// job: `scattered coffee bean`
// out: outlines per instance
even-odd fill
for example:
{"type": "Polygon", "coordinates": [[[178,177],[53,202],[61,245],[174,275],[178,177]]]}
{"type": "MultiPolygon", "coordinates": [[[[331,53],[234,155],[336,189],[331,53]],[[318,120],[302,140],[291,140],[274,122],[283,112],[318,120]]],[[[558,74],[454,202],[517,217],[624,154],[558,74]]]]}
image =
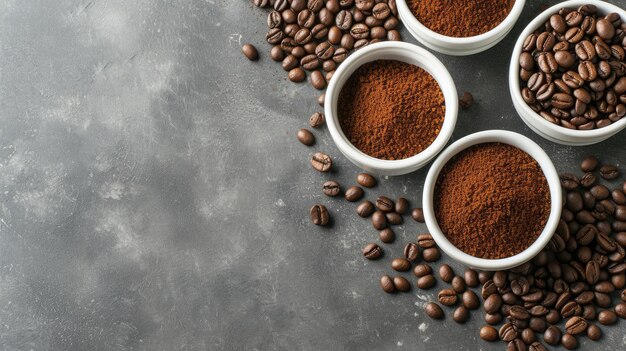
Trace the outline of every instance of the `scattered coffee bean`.
{"type": "Polygon", "coordinates": [[[424,223],[425,221],[423,210],[422,208],[416,208],[412,210],[411,216],[415,221],[420,223],[424,223]]]}
{"type": "Polygon", "coordinates": [[[375,177],[367,173],[359,173],[357,176],[357,183],[364,187],[369,188],[376,186],[377,182],[375,177]]]}
{"type": "Polygon", "coordinates": [[[341,188],[339,183],[331,180],[332,181],[327,181],[323,184],[322,188],[322,192],[327,196],[334,197],[339,195],[341,191],[341,188]]]}
{"type": "Polygon", "coordinates": [[[423,289],[428,289],[434,286],[436,282],[435,278],[432,274],[428,274],[421,277],[419,277],[416,284],[418,288],[423,289]]]}
{"type": "Polygon", "coordinates": [[[441,256],[439,250],[434,247],[430,247],[432,248],[427,248],[423,250],[422,255],[423,259],[427,262],[434,262],[438,260],[439,260],[440,256],[441,256]]]}
{"type": "Polygon", "coordinates": [[[498,340],[498,331],[494,328],[492,326],[486,325],[482,327],[481,328],[479,334],[481,339],[491,342],[498,340]]]}
{"type": "Polygon", "coordinates": [[[507,342],[511,341],[516,338],[517,334],[517,331],[516,331],[514,326],[510,323],[504,323],[506,324],[502,325],[498,333],[499,336],[501,340],[507,342]]]}
{"type": "Polygon", "coordinates": [[[568,334],[575,335],[582,333],[586,331],[588,325],[587,321],[583,318],[579,316],[575,316],[573,317],[572,317],[567,321],[565,325],[566,331],[568,334]]]}
{"type": "MultiPolygon", "coordinates": [[[[372,224],[375,229],[381,230],[385,229],[387,225],[387,221],[385,215],[382,211],[375,211],[372,215],[372,224]]],[[[383,242],[385,242],[384,239],[383,242]]]]}
{"type": "Polygon", "coordinates": [[[474,100],[472,94],[466,91],[463,94],[459,100],[459,105],[462,107],[460,108],[466,109],[470,108],[473,104],[474,100]]]}
{"type": "Polygon", "coordinates": [[[477,272],[472,269],[467,268],[464,272],[464,278],[467,285],[467,286],[471,287],[475,287],[479,285],[479,281],[477,272]]]}
{"type": "Polygon", "coordinates": [[[429,265],[425,264],[419,264],[415,266],[413,271],[416,276],[418,277],[422,277],[426,275],[432,274],[432,269],[429,265]]]}
{"type": "Polygon", "coordinates": [[[374,213],[375,209],[375,208],[372,202],[365,200],[367,201],[364,201],[358,205],[356,211],[359,216],[364,218],[368,217],[374,213]]]}
{"type": "Polygon", "coordinates": [[[301,82],[305,80],[306,76],[306,74],[302,68],[297,67],[292,69],[291,69],[288,74],[288,78],[293,82],[301,82]]]}
{"type": "Polygon", "coordinates": [[[326,207],[323,205],[318,204],[313,206],[310,210],[310,217],[313,224],[320,226],[324,226],[328,224],[329,223],[329,219],[330,217],[326,207]]]}
{"type": "Polygon", "coordinates": [[[311,85],[316,89],[320,90],[326,88],[327,84],[327,81],[321,72],[322,71],[316,70],[311,73],[310,77],[311,85]]]}
{"type": "MultiPolygon", "coordinates": [[[[319,95],[317,100],[318,104],[322,107],[324,107],[325,103],[325,93],[323,93],[319,95]]],[[[321,126],[325,121],[326,120],[322,120],[321,124],[318,124],[321,126]]]]}
{"type": "Polygon", "coordinates": [[[332,159],[327,155],[320,152],[316,152],[312,157],[311,160],[311,164],[314,169],[320,172],[329,172],[332,168],[332,159]]]}
{"type": "Polygon", "coordinates": [[[256,61],[259,58],[257,49],[251,44],[244,44],[242,47],[242,51],[243,53],[246,57],[247,58],[252,61],[256,61]]]}
{"type": "Polygon", "coordinates": [[[447,283],[451,282],[454,276],[454,272],[452,268],[447,264],[440,265],[439,272],[440,279],[447,283]]]}
{"type": "Polygon", "coordinates": [[[458,306],[455,310],[453,314],[453,320],[458,323],[462,324],[466,322],[468,320],[469,316],[469,312],[467,308],[463,306],[458,306]]]}
{"type": "Polygon", "coordinates": [[[367,245],[366,245],[362,252],[363,252],[364,257],[370,260],[374,260],[379,259],[382,255],[383,251],[382,250],[377,244],[371,243],[367,245]]]}
{"type": "Polygon", "coordinates": [[[578,346],[578,342],[575,336],[566,333],[562,335],[561,339],[561,343],[566,349],[571,350],[576,349],[578,346]]]}
{"type": "Polygon", "coordinates": [[[429,302],[425,307],[425,312],[430,318],[435,319],[443,319],[444,315],[443,311],[439,305],[435,303],[431,302],[429,302]]]}
{"type": "Polygon", "coordinates": [[[325,122],[325,118],[324,114],[320,112],[315,112],[317,113],[312,114],[310,118],[309,119],[309,125],[314,128],[318,128],[322,126],[325,122]]]}
{"type": "Polygon", "coordinates": [[[355,202],[362,198],[364,194],[364,193],[363,189],[357,186],[352,186],[346,190],[344,196],[347,201],[351,202],[355,202]]]}
{"type": "Polygon", "coordinates": [[[549,326],[544,333],[544,340],[547,344],[552,345],[556,345],[560,342],[561,338],[561,332],[559,328],[555,326],[549,326]]]}
{"type": "Polygon", "coordinates": [[[410,261],[404,258],[397,258],[392,261],[391,265],[394,270],[402,272],[405,272],[411,269],[411,265],[410,261]]]}
{"type": "Polygon", "coordinates": [[[466,286],[465,282],[463,278],[459,276],[454,276],[451,282],[452,289],[453,288],[458,294],[462,293],[466,290],[466,286]]]}
{"type": "Polygon", "coordinates": [[[456,304],[458,300],[458,298],[457,294],[454,290],[450,289],[444,289],[438,292],[438,299],[440,303],[447,306],[451,306],[456,304]]]}
{"type": "Polygon", "coordinates": [[[485,312],[488,313],[492,314],[498,311],[500,308],[502,304],[502,297],[498,294],[492,294],[488,296],[484,302],[483,307],[485,312]]]}
{"type": "Polygon", "coordinates": [[[393,282],[392,278],[387,275],[383,275],[380,280],[380,285],[382,288],[386,293],[394,293],[396,290],[395,286],[393,282]]]}
{"type": "Polygon", "coordinates": [[[392,243],[395,239],[395,234],[391,228],[383,228],[379,233],[379,239],[384,243],[392,243]]]}
{"type": "Polygon", "coordinates": [[[395,205],[395,212],[401,215],[405,214],[407,211],[409,207],[409,203],[408,200],[402,197],[400,197],[396,200],[395,205]]]}
{"type": "Polygon", "coordinates": [[[397,213],[393,212],[388,212],[390,213],[385,213],[386,219],[387,219],[387,223],[391,225],[399,225],[403,223],[403,219],[402,216],[397,213]]]}
{"type": "Polygon", "coordinates": [[[379,196],[377,200],[376,201],[376,205],[377,209],[381,211],[386,213],[390,212],[394,210],[394,203],[392,200],[385,196],[379,196]]]}
{"type": "Polygon", "coordinates": [[[619,172],[616,166],[612,165],[605,165],[600,168],[600,173],[601,177],[605,179],[610,180],[616,179],[619,175],[619,172]]]}
{"type": "Polygon", "coordinates": [[[466,290],[462,295],[462,302],[465,307],[471,310],[476,309],[479,307],[480,303],[478,296],[471,290],[466,290]]]}
{"type": "Polygon", "coordinates": [[[405,292],[407,292],[411,290],[411,285],[407,279],[401,276],[395,276],[393,279],[393,283],[395,287],[398,291],[405,292]]]}
{"type": "Polygon", "coordinates": [[[602,310],[598,315],[598,322],[601,324],[606,325],[610,325],[615,324],[617,320],[617,316],[615,312],[611,310],[602,310]]]}
{"type": "Polygon", "coordinates": [[[615,307],[615,313],[619,318],[626,319],[626,303],[622,302],[620,303],[618,303],[615,307]]]}
{"type": "Polygon", "coordinates": [[[303,128],[298,130],[297,136],[298,140],[303,144],[307,146],[311,146],[315,144],[315,137],[312,132],[306,129],[303,128]]]}
{"type": "Polygon", "coordinates": [[[404,256],[407,260],[411,261],[415,261],[419,258],[420,254],[419,247],[414,243],[407,243],[404,249],[404,256]]]}

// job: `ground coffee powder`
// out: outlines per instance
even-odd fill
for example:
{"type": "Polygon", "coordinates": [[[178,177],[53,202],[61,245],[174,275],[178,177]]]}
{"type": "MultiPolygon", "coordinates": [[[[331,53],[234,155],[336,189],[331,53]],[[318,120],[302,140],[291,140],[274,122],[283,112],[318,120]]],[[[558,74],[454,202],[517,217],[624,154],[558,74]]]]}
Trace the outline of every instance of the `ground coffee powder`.
{"type": "Polygon", "coordinates": [[[341,127],[348,139],[361,151],[375,158],[390,160],[404,159],[413,156],[427,148],[437,137],[441,129],[445,115],[445,106],[443,94],[436,80],[420,67],[395,60],[377,60],[363,65],[356,70],[342,88],[338,101],[338,116],[341,127]]]}
{"type": "Polygon", "coordinates": [[[441,172],[436,185],[434,204],[436,217],[440,227],[451,243],[461,250],[473,256],[489,259],[498,259],[512,256],[522,251],[531,245],[541,233],[549,216],[551,204],[549,186],[538,163],[529,155],[516,147],[499,143],[485,143],[468,148],[451,159],[441,172]]]}
{"type": "Polygon", "coordinates": [[[477,0],[469,1],[447,0],[406,0],[411,11],[420,22],[428,28],[436,32],[447,36],[456,37],[467,37],[479,35],[487,32],[499,25],[508,15],[515,2],[514,0],[477,0]]]}

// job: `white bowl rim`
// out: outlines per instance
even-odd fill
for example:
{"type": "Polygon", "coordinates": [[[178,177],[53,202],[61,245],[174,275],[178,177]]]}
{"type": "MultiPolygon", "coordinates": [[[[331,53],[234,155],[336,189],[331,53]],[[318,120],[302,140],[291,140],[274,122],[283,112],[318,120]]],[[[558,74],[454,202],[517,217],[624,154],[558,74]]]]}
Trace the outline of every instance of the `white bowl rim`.
{"type": "Polygon", "coordinates": [[[502,22],[492,29],[484,33],[475,36],[465,37],[453,37],[444,35],[434,31],[427,27],[419,21],[408,7],[406,0],[396,0],[397,6],[411,16],[404,16],[403,21],[406,25],[410,26],[434,39],[444,43],[453,45],[462,44],[475,44],[487,41],[497,40],[497,38],[506,28],[510,26],[512,27],[519,17],[524,7],[526,0],[515,0],[515,3],[508,14],[502,22]]]}
{"type": "Polygon", "coordinates": [[[530,139],[518,133],[504,130],[488,130],[471,134],[456,141],[442,152],[433,163],[427,175],[423,190],[423,207],[426,224],[433,238],[442,250],[452,258],[471,267],[486,270],[500,270],[512,268],[527,262],[537,255],[550,241],[559,223],[562,207],[562,191],[558,173],[549,157],[542,148],[530,139]],[[537,161],[540,166],[549,185],[551,200],[551,211],[545,226],[542,232],[532,245],[516,255],[501,259],[486,259],[472,256],[462,251],[452,244],[445,236],[438,225],[434,212],[433,204],[435,185],[441,171],[450,159],[462,151],[474,145],[494,142],[498,142],[514,146],[527,153],[537,161]]]}
{"type": "Polygon", "coordinates": [[[563,7],[576,7],[587,4],[594,5],[603,12],[618,12],[626,21],[626,11],[612,4],[597,0],[569,0],[555,5],[549,8],[540,14],[526,26],[516,42],[510,62],[509,75],[509,86],[512,98],[518,100],[520,107],[528,116],[533,118],[531,123],[539,125],[556,133],[569,137],[590,139],[606,137],[610,137],[626,127],[626,117],[619,120],[605,127],[591,130],[574,130],[550,123],[530,108],[521,95],[519,72],[519,58],[525,38],[537,29],[553,14],[563,7]]]}
{"type": "Polygon", "coordinates": [[[338,68],[330,82],[326,91],[324,106],[326,117],[326,123],[333,140],[342,152],[349,153],[348,157],[368,168],[391,172],[412,168],[418,165],[422,165],[434,158],[445,146],[451,137],[456,124],[458,113],[458,97],[453,79],[443,64],[432,54],[426,50],[415,45],[403,42],[389,41],[371,44],[351,54],[338,68]],[[429,73],[437,82],[444,96],[446,110],[443,124],[439,133],[433,142],[425,149],[416,155],[400,160],[389,160],[379,159],[366,154],[354,146],[344,134],[338,122],[338,117],[335,112],[337,99],[332,98],[340,93],[342,86],[338,86],[338,82],[346,73],[352,74],[360,65],[353,69],[351,63],[370,53],[382,56],[368,61],[369,62],[384,58],[385,52],[389,49],[399,49],[408,53],[428,71],[435,71],[429,73]]]}

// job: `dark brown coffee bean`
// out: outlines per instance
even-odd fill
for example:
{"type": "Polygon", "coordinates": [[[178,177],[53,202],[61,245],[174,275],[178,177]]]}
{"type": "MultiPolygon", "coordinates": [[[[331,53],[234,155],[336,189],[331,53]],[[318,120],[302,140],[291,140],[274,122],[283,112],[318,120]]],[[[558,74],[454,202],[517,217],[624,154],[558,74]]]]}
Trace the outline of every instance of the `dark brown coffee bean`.
{"type": "Polygon", "coordinates": [[[395,207],[394,208],[396,213],[402,215],[406,213],[409,207],[409,205],[408,200],[402,197],[400,197],[396,200],[395,205],[395,207]]]}
{"type": "Polygon", "coordinates": [[[458,306],[455,310],[453,314],[453,320],[458,323],[462,324],[466,322],[468,320],[469,316],[469,312],[467,308],[463,306],[458,306]]]}
{"type": "Polygon", "coordinates": [[[411,290],[411,285],[407,279],[401,276],[395,276],[393,279],[394,288],[401,292],[407,292],[411,290]]]}
{"type": "Polygon", "coordinates": [[[414,261],[418,259],[420,255],[419,247],[414,243],[407,243],[404,249],[404,257],[408,260],[410,261],[414,261]]]}
{"type": "Polygon", "coordinates": [[[582,314],[582,309],[580,305],[574,301],[568,301],[563,307],[560,312],[562,317],[564,318],[568,318],[575,315],[579,315],[582,314]]]}
{"type": "Polygon", "coordinates": [[[588,262],[587,263],[585,271],[585,275],[587,282],[591,284],[595,284],[598,281],[600,272],[600,267],[598,263],[593,260],[588,262]]]}
{"type": "Polygon", "coordinates": [[[589,82],[595,80],[597,77],[597,70],[594,64],[590,61],[581,61],[579,64],[578,68],[578,72],[581,78],[584,80],[589,82]]]}
{"type": "Polygon", "coordinates": [[[483,307],[486,313],[488,313],[492,314],[498,311],[500,308],[502,304],[502,297],[498,294],[490,294],[486,299],[483,304],[483,307]]]}
{"type": "Polygon", "coordinates": [[[563,346],[564,347],[569,350],[572,350],[577,348],[578,346],[578,342],[576,338],[572,335],[565,333],[567,334],[563,334],[560,341],[563,346]]]}
{"type": "Polygon", "coordinates": [[[611,325],[616,323],[617,321],[617,316],[615,312],[611,310],[602,310],[598,315],[598,321],[600,324],[607,325],[611,325]]]}
{"type": "Polygon", "coordinates": [[[244,55],[247,58],[252,61],[254,61],[258,60],[258,52],[256,48],[251,44],[244,44],[242,47],[242,51],[244,55]]]}
{"type": "Polygon", "coordinates": [[[613,189],[615,190],[611,191],[611,197],[614,202],[619,205],[625,205],[626,203],[626,194],[620,189],[613,189]]]}
{"type": "Polygon", "coordinates": [[[454,272],[451,267],[447,264],[440,265],[439,272],[440,279],[447,283],[451,283],[453,276],[454,278],[454,272]]]}
{"type": "MultiPolygon", "coordinates": [[[[586,188],[588,188],[595,184],[596,180],[596,178],[594,174],[590,172],[587,172],[581,179],[581,185],[586,188]]],[[[589,194],[592,196],[593,196],[590,192],[589,194]]],[[[593,198],[594,200],[595,202],[595,198],[593,198]]]]}
{"type": "Polygon", "coordinates": [[[403,258],[397,258],[392,261],[391,265],[392,269],[397,270],[395,271],[405,272],[411,269],[411,264],[407,259],[403,258]]]}
{"type": "Polygon", "coordinates": [[[510,323],[505,323],[500,329],[498,334],[499,334],[500,339],[506,342],[507,342],[511,341],[517,337],[517,331],[516,331],[514,326],[510,323]]]}
{"type": "Polygon", "coordinates": [[[395,234],[392,229],[388,228],[383,228],[379,233],[379,239],[384,243],[392,243],[395,239],[395,234]]]}
{"type": "Polygon", "coordinates": [[[363,254],[366,259],[373,260],[379,259],[382,255],[383,251],[382,250],[377,244],[371,243],[367,245],[366,245],[362,251],[363,254]]]}
{"type": "MultiPolygon", "coordinates": [[[[276,46],[273,46],[270,52],[270,56],[273,61],[282,61],[285,57],[284,51],[282,49],[279,45],[274,45],[276,46]]],[[[297,60],[296,63],[297,65],[297,60]]]]}
{"type": "Polygon", "coordinates": [[[328,10],[332,13],[338,13],[340,10],[340,4],[338,0],[328,0],[325,5],[328,10]]]}
{"type": "Polygon", "coordinates": [[[620,303],[618,303],[615,307],[615,313],[619,318],[626,319],[626,303],[622,302],[620,303]]]}
{"type": "Polygon", "coordinates": [[[537,50],[545,52],[551,51],[556,42],[556,40],[555,36],[551,33],[547,32],[543,32],[537,37],[536,46],[537,50]]]}
{"type": "Polygon", "coordinates": [[[311,73],[310,77],[311,85],[316,89],[320,90],[326,88],[327,84],[327,82],[320,70],[316,70],[311,73]]]}
{"type": "Polygon", "coordinates": [[[552,345],[556,345],[560,342],[561,336],[561,332],[559,328],[555,326],[549,326],[544,333],[544,340],[547,344],[552,345]]]}
{"type": "Polygon", "coordinates": [[[545,320],[537,317],[532,317],[529,321],[528,326],[534,331],[538,333],[543,333],[547,327],[547,324],[545,320]]]}
{"type": "Polygon", "coordinates": [[[434,286],[436,282],[436,281],[435,277],[431,274],[427,274],[419,278],[416,283],[416,286],[421,289],[428,289],[434,286]]]}
{"type": "Polygon", "coordinates": [[[429,265],[425,264],[419,264],[414,267],[414,274],[418,277],[422,277],[428,275],[432,273],[432,269],[429,265]]]}
{"type": "MultiPolygon", "coordinates": [[[[382,211],[375,211],[372,215],[372,224],[375,229],[382,230],[387,226],[387,221],[385,215],[382,211]]],[[[383,242],[385,242],[384,239],[383,242]]],[[[382,236],[381,239],[382,241],[382,236]]]]}
{"type": "Polygon", "coordinates": [[[299,129],[297,135],[297,139],[303,144],[307,146],[311,146],[315,144],[315,136],[309,130],[302,128],[303,129],[299,129]]]}
{"type": "Polygon", "coordinates": [[[573,335],[577,335],[582,333],[586,331],[588,325],[587,321],[583,318],[579,316],[576,316],[572,317],[567,321],[565,325],[566,331],[567,333],[573,335]]]}
{"type": "Polygon", "coordinates": [[[536,61],[539,67],[543,72],[548,73],[553,73],[557,71],[559,66],[552,52],[543,52],[537,55],[536,61]]]}
{"type": "Polygon", "coordinates": [[[310,210],[310,217],[313,224],[320,226],[324,226],[328,224],[329,222],[329,214],[325,206],[323,205],[318,204],[313,206],[310,210]]]}
{"type": "Polygon", "coordinates": [[[438,260],[441,256],[441,255],[439,251],[436,247],[431,247],[423,250],[422,255],[423,259],[427,262],[434,262],[438,260]]]}
{"type": "Polygon", "coordinates": [[[351,187],[347,189],[344,196],[347,201],[351,202],[355,202],[362,198],[364,194],[364,193],[363,189],[357,186],[351,186],[351,187]]]}
{"type": "Polygon", "coordinates": [[[570,43],[573,44],[577,43],[583,39],[585,34],[585,33],[581,28],[577,27],[573,27],[568,30],[567,31],[564,36],[565,40],[570,43]]]}
{"type": "Polygon", "coordinates": [[[554,58],[559,67],[566,68],[566,69],[572,67],[576,63],[576,59],[575,58],[572,54],[567,51],[558,51],[554,53],[554,58]]]}
{"type": "Polygon", "coordinates": [[[362,203],[358,205],[356,210],[358,215],[361,217],[365,218],[370,216],[375,210],[375,208],[372,202],[366,200],[362,202],[362,203]]]}
{"type": "Polygon", "coordinates": [[[572,71],[568,71],[563,74],[562,79],[565,83],[566,85],[572,89],[576,89],[582,86],[585,82],[585,81],[578,72],[572,71]]]}
{"type": "Polygon", "coordinates": [[[282,31],[278,28],[272,28],[266,35],[266,39],[268,43],[273,44],[277,44],[281,42],[285,36],[284,35],[283,31],[282,31]]]}
{"type": "Polygon", "coordinates": [[[311,160],[311,164],[314,169],[320,172],[327,172],[331,170],[332,168],[332,159],[327,155],[320,152],[316,152],[312,157],[311,160]]]}
{"type": "Polygon", "coordinates": [[[303,45],[308,43],[312,41],[313,37],[310,30],[306,28],[301,28],[295,35],[294,39],[296,44],[299,45],[303,45]]]}
{"type": "Polygon", "coordinates": [[[496,329],[491,326],[487,325],[484,326],[480,328],[479,334],[480,338],[486,341],[493,342],[491,341],[496,341],[498,338],[498,331],[496,331],[496,329]]]}
{"type": "Polygon", "coordinates": [[[367,39],[370,35],[370,30],[367,26],[367,25],[360,23],[356,23],[358,24],[353,24],[351,28],[350,29],[350,33],[355,40],[367,39]]]}
{"type": "Polygon", "coordinates": [[[477,308],[481,305],[480,304],[478,297],[474,292],[470,290],[466,290],[462,295],[461,299],[464,306],[468,309],[472,310],[477,308]]]}
{"type": "Polygon", "coordinates": [[[325,116],[324,114],[320,112],[315,112],[317,113],[312,114],[310,118],[309,119],[309,125],[314,128],[318,128],[324,124],[325,122],[325,116]]]}
{"type": "Polygon", "coordinates": [[[604,19],[599,19],[596,24],[596,31],[598,36],[605,40],[609,41],[614,37],[615,33],[615,29],[613,26],[607,19],[603,18],[604,19]]]}
{"type": "Polygon", "coordinates": [[[376,186],[377,182],[375,177],[367,173],[359,173],[357,176],[357,183],[367,188],[371,188],[375,186],[376,186]]]}
{"type": "Polygon", "coordinates": [[[296,83],[304,81],[306,78],[306,74],[303,69],[299,68],[301,67],[297,67],[292,69],[291,69],[288,74],[288,78],[293,82],[297,82],[296,83]]]}
{"type": "Polygon", "coordinates": [[[477,272],[472,269],[467,268],[464,272],[464,279],[468,287],[475,287],[479,285],[478,275],[477,272]]]}
{"type": "Polygon", "coordinates": [[[429,302],[425,307],[425,312],[430,318],[435,319],[442,319],[444,316],[443,310],[441,308],[438,304],[431,302],[429,302]]]}
{"type": "Polygon", "coordinates": [[[390,212],[394,210],[394,203],[392,200],[385,196],[379,196],[377,200],[376,201],[376,207],[381,211],[386,213],[390,212]]]}
{"type": "Polygon", "coordinates": [[[330,180],[332,181],[327,181],[323,184],[322,188],[322,192],[327,196],[334,197],[339,195],[341,191],[341,188],[338,182],[334,181],[330,180]]]}
{"type": "Polygon", "coordinates": [[[386,293],[394,293],[396,290],[395,286],[393,282],[392,278],[387,275],[383,275],[380,280],[380,285],[382,288],[386,293]]]}
{"type": "Polygon", "coordinates": [[[610,192],[608,188],[601,184],[600,184],[593,186],[590,190],[591,194],[598,200],[602,200],[606,199],[610,196],[610,192]]]}
{"type": "Polygon", "coordinates": [[[485,312],[484,317],[485,322],[491,325],[495,325],[500,324],[503,318],[501,314],[500,313],[490,314],[486,313],[485,312]]]}
{"type": "MultiPolygon", "coordinates": [[[[283,59],[282,64],[282,68],[287,71],[291,72],[291,70],[298,69],[297,67],[299,62],[297,58],[296,57],[292,55],[288,55],[283,59]]],[[[300,69],[301,72],[304,73],[301,69],[300,69]]]]}
{"type": "Polygon", "coordinates": [[[575,47],[576,56],[581,60],[584,61],[592,61],[596,56],[596,51],[594,45],[588,40],[582,40],[582,41],[576,44],[575,47]]]}
{"type": "Polygon", "coordinates": [[[565,94],[561,93],[557,93],[552,96],[551,103],[551,105],[557,108],[562,109],[567,109],[571,108],[574,104],[574,100],[572,96],[565,94]]]}
{"type": "Polygon", "coordinates": [[[424,223],[425,220],[423,210],[422,208],[416,208],[412,210],[411,216],[415,221],[420,223],[424,223]]]}
{"type": "Polygon", "coordinates": [[[456,304],[458,300],[458,298],[457,294],[454,290],[450,289],[444,289],[438,292],[438,299],[440,303],[447,306],[451,306],[456,304]]]}
{"type": "Polygon", "coordinates": [[[605,165],[600,168],[600,173],[601,177],[605,179],[610,180],[616,179],[619,175],[619,172],[616,166],[612,165],[605,165]]]}
{"type": "Polygon", "coordinates": [[[516,305],[515,305],[511,307],[509,311],[509,315],[514,318],[520,320],[526,320],[530,318],[531,316],[527,309],[522,306],[516,305]]]}

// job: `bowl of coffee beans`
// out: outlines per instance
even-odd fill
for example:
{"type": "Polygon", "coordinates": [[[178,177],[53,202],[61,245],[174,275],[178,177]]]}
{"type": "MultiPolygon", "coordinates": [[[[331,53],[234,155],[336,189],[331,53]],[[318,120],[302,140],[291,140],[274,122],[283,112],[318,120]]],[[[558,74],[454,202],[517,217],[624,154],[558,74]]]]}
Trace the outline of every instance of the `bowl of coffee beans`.
{"type": "Polygon", "coordinates": [[[424,45],[431,49],[445,54],[461,56],[475,54],[486,50],[497,44],[510,32],[517,21],[524,7],[525,0],[492,0],[470,1],[442,0],[396,0],[399,15],[409,32],[424,45]]]}
{"type": "Polygon", "coordinates": [[[442,150],[451,136],[456,124],[458,109],[458,98],[455,85],[448,71],[436,57],[423,49],[411,44],[399,42],[383,42],[369,45],[351,54],[336,71],[328,87],[324,104],[327,125],[331,135],[339,150],[354,164],[369,172],[382,175],[399,175],[412,172],[424,166],[442,150]]]}
{"type": "Polygon", "coordinates": [[[532,21],[522,33],[515,46],[511,60],[509,75],[509,86],[514,106],[522,119],[533,131],[545,138],[554,142],[567,145],[588,145],[603,141],[623,130],[626,126],[626,85],[626,11],[616,6],[600,1],[583,1],[575,0],[561,3],[548,9],[532,21]]]}
{"type": "Polygon", "coordinates": [[[469,135],[459,140],[444,150],[431,166],[425,182],[423,196],[423,208],[425,221],[433,238],[441,249],[452,258],[471,267],[489,271],[509,269],[524,264],[530,260],[549,244],[559,223],[562,207],[562,193],[559,176],[551,160],[541,147],[528,138],[517,133],[501,130],[490,130],[469,135]]]}

